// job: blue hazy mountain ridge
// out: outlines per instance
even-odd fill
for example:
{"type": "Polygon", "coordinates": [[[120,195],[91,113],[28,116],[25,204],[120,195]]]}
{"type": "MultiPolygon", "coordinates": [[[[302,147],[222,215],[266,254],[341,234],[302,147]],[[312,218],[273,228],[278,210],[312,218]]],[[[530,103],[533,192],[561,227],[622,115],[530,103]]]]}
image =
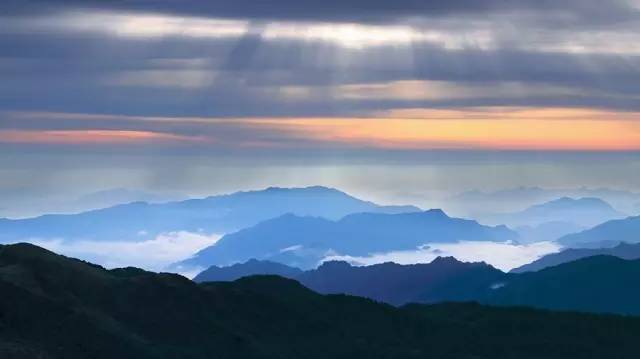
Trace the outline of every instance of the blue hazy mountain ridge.
{"type": "Polygon", "coordinates": [[[519,212],[493,215],[487,217],[494,219],[490,222],[494,222],[514,226],[536,226],[544,223],[553,222],[558,222],[573,223],[580,226],[591,227],[605,222],[609,220],[623,218],[627,216],[616,210],[608,203],[598,198],[581,198],[575,199],[567,197],[563,197],[558,199],[529,207],[524,210],[519,212]]]}
{"type": "Polygon", "coordinates": [[[268,261],[261,261],[253,259],[246,262],[236,264],[226,267],[212,266],[197,275],[193,280],[196,282],[221,281],[234,281],[241,278],[254,275],[277,275],[282,277],[294,279],[304,272],[300,269],[279,263],[268,261]]]}
{"type": "Polygon", "coordinates": [[[126,203],[139,202],[160,203],[183,200],[187,197],[177,193],[156,193],[133,189],[123,188],[115,188],[87,193],[76,196],[57,194],[46,196],[31,194],[33,195],[12,196],[11,198],[4,197],[5,203],[5,208],[0,208],[0,217],[4,217],[16,219],[31,218],[47,214],[72,214],[110,207],[126,203]]]}
{"type": "Polygon", "coordinates": [[[556,221],[547,222],[533,226],[520,226],[513,228],[519,235],[519,243],[531,243],[543,241],[553,241],[563,236],[568,234],[580,232],[586,229],[585,227],[570,222],[556,221]]]}
{"type": "Polygon", "coordinates": [[[0,241],[17,241],[28,238],[53,238],[99,240],[141,240],[155,237],[159,233],[173,231],[187,231],[211,233],[229,233],[287,213],[337,219],[352,213],[369,212],[400,213],[420,210],[412,206],[381,206],[371,202],[361,200],[335,189],[316,186],[303,188],[280,188],[272,187],[264,190],[243,192],[175,202],[159,203],[134,202],[102,209],[67,215],[47,215],[21,220],[0,219],[0,241]]]}
{"type": "Polygon", "coordinates": [[[448,198],[445,206],[447,210],[452,209],[454,214],[475,218],[491,212],[496,213],[504,213],[513,212],[519,208],[524,208],[563,197],[584,198],[600,198],[622,212],[634,214],[640,213],[640,207],[635,207],[640,200],[640,193],[606,188],[558,188],[554,189],[537,187],[516,187],[518,188],[507,189],[491,192],[475,190],[464,192],[448,198]]]}
{"type": "Polygon", "coordinates": [[[527,243],[546,241],[553,241],[568,234],[580,232],[586,229],[613,219],[623,218],[627,216],[616,210],[608,203],[598,198],[583,198],[575,199],[567,197],[563,197],[551,201],[531,206],[521,211],[512,213],[488,214],[477,216],[481,222],[491,224],[504,224],[516,230],[520,236],[520,242],[527,243]]]}
{"type": "Polygon", "coordinates": [[[155,193],[132,189],[124,188],[114,188],[112,189],[104,190],[88,193],[80,196],[72,202],[79,207],[84,206],[93,209],[98,209],[105,208],[127,203],[137,202],[162,203],[183,200],[187,197],[182,195],[173,193],[155,193]]]}
{"type": "Polygon", "coordinates": [[[635,216],[622,219],[608,221],[593,228],[578,233],[570,234],[562,237],[557,241],[561,244],[568,247],[597,247],[610,246],[610,244],[616,244],[620,242],[635,243],[640,243],[640,216],[635,216]]]}
{"type": "Polygon", "coordinates": [[[255,226],[224,236],[215,244],[202,250],[189,259],[176,265],[184,267],[208,267],[212,265],[228,265],[248,260],[252,258],[270,260],[306,269],[314,267],[329,254],[335,254],[355,256],[365,256],[370,254],[400,250],[411,250],[428,243],[451,243],[461,241],[516,241],[518,237],[516,233],[504,226],[491,227],[482,225],[475,221],[449,217],[441,210],[435,209],[421,212],[394,214],[368,213],[351,214],[337,221],[314,217],[303,217],[289,214],[263,222],[255,226]]]}
{"type": "Polygon", "coordinates": [[[483,208],[483,211],[490,210],[496,210],[495,206],[499,206],[497,210],[508,211],[512,207],[529,206],[538,203],[551,200],[557,197],[556,193],[539,187],[518,187],[516,188],[508,189],[492,192],[486,192],[478,190],[471,190],[456,195],[449,198],[450,201],[466,206],[473,207],[469,210],[473,210],[477,204],[482,205],[483,203],[491,208],[483,208]]]}
{"type": "Polygon", "coordinates": [[[548,267],[556,266],[565,263],[577,260],[583,258],[601,255],[605,255],[612,256],[628,260],[640,259],[640,244],[621,243],[614,248],[572,248],[566,249],[560,252],[551,254],[544,256],[533,262],[511,270],[512,273],[520,273],[538,271],[548,267]]]}

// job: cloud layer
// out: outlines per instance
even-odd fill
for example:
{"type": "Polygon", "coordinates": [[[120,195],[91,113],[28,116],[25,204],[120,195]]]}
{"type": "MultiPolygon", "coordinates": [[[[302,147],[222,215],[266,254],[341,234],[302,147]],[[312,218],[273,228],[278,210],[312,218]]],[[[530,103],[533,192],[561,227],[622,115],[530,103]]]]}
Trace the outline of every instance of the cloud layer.
{"type": "MultiPolygon", "coordinates": [[[[62,239],[52,240],[41,240],[35,239],[29,242],[48,249],[57,253],[86,260],[111,268],[133,266],[155,271],[162,271],[169,265],[175,262],[186,259],[198,251],[215,243],[222,236],[185,232],[181,231],[162,234],[151,240],[135,242],[111,241],[66,241],[62,239]]],[[[182,273],[190,276],[193,273],[182,273]]]]}
{"type": "Polygon", "coordinates": [[[607,0],[606,2],[594,0],[520,0],[507,1],[493,0],[478,0],[470,2],[463,0],[431,0],[427,1],[399,0],[391,2],[380,0],[336,0],[299,2],[294,0],[259,1],[251,0],[240,0],[232,2],[217,0],[203,2],[195,0],[186,0],[178,3],[171,1],[148,1],[108,2],[92,0],[31,0],[27,1],[9,0],[5,3],[6,10],[11,13],[33,12],[65,8],[105,9],[124,11],[157,12],[178,15],[202,15],[226,17],[271,20],[291,20],[376,21],[389,21],[419,16],[441,16],[467,14],[485,14],[519,11],[551,14],[558,12],[569,14],[576,17],[598,14],[604,19],[611,20],[625,19],[629,14],[638,10],[633,1],[619,0],[607,0]]]}
{"type": "Polygon", "coordinates": [[[414,251],[403,251],[375,254],[365,257],[335,256],[329,257],[324,260],[343,260],[358,265],[369,265],[387,262],[393,262],[401,264],[429,263],[438,256],[452,256],[462,261],[469,262],[485,262],[503,271],[507,271],[531,262],[545,255],[559,251],[561,246],[552,242],[542,242],[525,245],[521,245],[510,243],[480,242],[461,242],[452,244],[433,244],[414,251]]]}
{"type": "Polygon", "coordinates": [[[9,1],[0,24],[0,69],[0,109],[141,115],[239,117],[264,116],[365,116],[377,111],[399,108],[462,108],[470,106],[603,107],[619,110],[638,109],[640,49],[635,40],[640,27],[637,3],[628,1],[412,1],[354,1],[298,2],[225,1],[176,3],[168,1],[130,2],[109,2],[9,1]]]}

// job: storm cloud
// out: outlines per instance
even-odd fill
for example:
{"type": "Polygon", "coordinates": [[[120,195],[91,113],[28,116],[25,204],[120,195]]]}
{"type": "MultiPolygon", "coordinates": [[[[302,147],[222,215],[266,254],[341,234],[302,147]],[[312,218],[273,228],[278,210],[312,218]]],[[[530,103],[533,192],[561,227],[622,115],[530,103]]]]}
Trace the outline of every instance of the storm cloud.
{"type": "MultiPolygon", "coordinates": [[[[136,163],[127,175],[147,168],[178,168],[179,175],[211,174],[221,161],[241,168],[244,160],[259,165],[314,162],[335,186],[357,187],[342,178],[343,168],[326,170],[321,166],[357,161],[406,164],[423,161],[476,163],[478,158],[497,167],[505,162],[494,151],[525,151],[527,160],[508,161],[510,165],[538,161],[536,151],[618,151],[617,160],[598,160],[600,155],[582,154],[602,166],[615,166],[599,172],[595,185],[619,185],[621,176],[636,169],[640,116],[640,46],[636,40],[640,29],[639,1],[593,0],[361,1],[256,1],[99,1],[7,0],[0,3],[0,160],[4,165],[0,187],[2,193],[24,193],[82,186],[87,190],[109,188],[109,184],[129,186],[107,175],[124,163],[136,163]],[[50,179],[35,176],[41,155],[47,157],[50,179]],[[90,165],[74,158],[77,153],[97,158],[90,165]],[[56,185],[29,185],[33,178],[56,185]],[[106,159],[115,154],[124,158],[115,164],[106,159]],[[61,176],[52,173],[75,168],[61,176]],[[447,120],[458,121],[459,131],[447,120]]],[[[562,172],[566,166],[552,164],[553,171],[530,178],[557,178],[567,187],[585,180],[585,171],[562,172]]],[[[272,173],[287,173],[286,177],[263,176],[281,184],[312,184],[320,175],[300,181],[300,172],[284,171],[280,167],[272,173]]],[[[228,190],[240,180],[229,175],[226,184],[208,182],[197,191],[228,190]]],[[[145,189],[152,179],[178,177],[163,171],[161,176],[141,174],[133,185],[145,189]]],[[[530,181],[506,166],[503,186],[530,181]]],[[[272,185],[255,179],[244,187],[272,185]]],[[[483,184],[497,182],[489,172],[483,184]]],[[[417,181],[407,186],[419,191],[417,181]]],[[[545,161],[559,158],[544,154],[545,161]]],[[[620,185],[636,188],[626,180],[620,185]]],[[[473,186],[466,182],[459,189],[473,186]]]]}
{"type": "Polygon", "coordinates": [[[59,1],[6,1],[0,27],[0,109],[145,115],[241,117],[246,116],[363,116],[380,111],[399,108],[450,108],[476,106],[601,107],[626,111],[638,109],[640,49],[633,41],[639,27],[638,4],[626,1],[369,1],[334,1],[327,2],[268,1],[200,2],[147,1],[143,2],[59,1]],[[349,97],[341,86],[374,84],[381,87],[401,81],[424,81],[413,89],[414,95],[367,97],[354,92],[367,87],[351,86],[349,97]],[[470,89],[463,98],[455,95],[461,88],[470,89]],[[433,80],[446,84],[449,90],[434,86],[433,80]],[[491,91],[505,86],[509,91],[491,91]]]}

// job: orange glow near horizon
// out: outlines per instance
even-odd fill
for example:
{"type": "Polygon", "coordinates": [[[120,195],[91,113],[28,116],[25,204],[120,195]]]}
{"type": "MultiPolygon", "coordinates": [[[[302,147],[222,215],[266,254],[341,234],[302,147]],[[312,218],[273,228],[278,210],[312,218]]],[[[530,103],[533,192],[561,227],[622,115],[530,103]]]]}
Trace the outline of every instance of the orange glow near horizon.
{"type": "MultiPolygon", "coordinates": [[[[631,151],[640,150],[640,115],[636,113],[617,114],[605,112],[575,109],[544,110],[538,109],[529,110],[495,109],[491,111],[426,110],[412,113],[415,117],[419,112],[420,118],[410,118],[322,119],[313,118],[284,120],[280,119],[254,120],[255,125],[269,126],[282,131],[288,131],[297,137],[313,139],[324,142],[333,142],[368,147],[395,149],[469,149],[492,150],[554,150],[597,151],[631,151]]],[[[395,113],[398,117],[409,113],[395,113]]]]}
{"type": "Polygon", "coordinates": [[[403,119],[369,119],[360,121],[302,119],[282,122],[257,121],[256,124],[266,124],[282,131],[291,131],[299,137],[312,139],[323,142],[331,142],[392,149],[485,149],[508,150],[582,150],[609,151],[640,150],[640,124],[632,123],[585,120],[569,121],[545,120],[514,120],[510,121],[496,120],[429,120],[403,119]]]}
{"type": "MultiPolygon", "coordinates": [[[[225,146],[231,148],[276,148],[296,150],[299,146],[312,148],[316,145],[346,147],[373,148],[395,150],[450,149],[488,150],[607,151],[640,151],[640,113],[603,111],[579,109],[484,108],[457,110],[410,109],[391,111],[369,118],[196,118],[191,117],[177,118],[112,116],[117,119],[143,123],[151,129],[169,124],[171,128],[183,125],[201,126],[203,134],[194,137],[154,131],[108,130],[42,130],[38,131],[8,130],[0,131],[0,143],[45,144],[142,144],[152,142],[186,144],[195,143],[206,146],[225,146]],[[239,138],[215,138],[221,128],[232,129],[239,138]],[[270,136],[261,136],[264,132],[270,136]]],[[[50,114],[52,120],[65,114],[50,114]]],[[[87,121],[91,121],[93,115],[87,115],[87,121]]],[[[68,114],[79,118],[85,115],[68,114]]]]}

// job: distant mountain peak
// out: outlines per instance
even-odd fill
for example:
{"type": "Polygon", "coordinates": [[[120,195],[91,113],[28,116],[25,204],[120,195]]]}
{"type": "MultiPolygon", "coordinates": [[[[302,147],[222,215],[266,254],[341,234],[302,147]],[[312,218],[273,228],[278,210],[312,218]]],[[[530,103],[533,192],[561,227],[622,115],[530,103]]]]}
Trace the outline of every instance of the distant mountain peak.
{"type": "Polygon", "coordinates": [[[355,218],[367,218],[372,217],[374,218],[383,216],[386,217],[390,216],[394,218],[399,218],[403,217],[410,218],[433,218],[452,219],[441,209],[431,209],[427,210],[423,210],[407,212],[393,213],[369,212],[356,213],[345,216],[343,220],[355,218]]]}
{"type": "MultiPolygon", "coordinates": [[[[490,223],[499,224],[505,224],[512,227],[521,227],[525,226],[534,227],[546,224],[550,222],[563,222],[574,227],[581,227],[585,228],[592,227],[612,219],[621,218],[627,215],[616,210],[608,203],[600,198],[592,197],[585,197],[573,198],[568,196],[565,196],[530,206],[523,210],[516,212],[491,215],[486,218],[490,223]]],[[[557,237],[546,239],[547,240],[554,240],[563,235],[571,232],[560,232],[557,237]]],[[[538,234],[544,234],[544,230],[540,230],[538,234]]]]}
{"type": "Polygon", "coordinates": [[[265,188],[245,190],[224,194],[207,196],[207,197],[203,199],[213,200],[221,198],[254,196],[281,194],[323,194],[338,195],[354,199],[357,199],[347,193],[335,188],[316,185],[317,186],[297,187],[290,187],[270,186],[265,188]]]}
{"type": "Polygon", "coordinates": [[[441,264],[447,265],[456,264],[461,264],[465,263],[460,261],[455,258],[456,257],[450,256],[438,256],[430,263],[432,264],[443,265],[441,264]]]}
{"type": "Polygon", "coordinates": [[[607,202],[599,198],[593,197],[586,197],[574,198],[565,196],[555,200],[545,203],[548,204],[574,204],[595,205],[612,208],[607,202]]]}
{"type": "Polygon", "coordinates": [[[212,266],[197,275],[193,280],[197,282],[222,281],[233,281],[245,277],[255,275],[276,275],[287,278],[292,278],[302,273],[300,269],[275,262],[266,260],[260,260],[252,258],[243,263],[237,263],[230,266],[212,266]]]}
{"type": "MultiPolygon", "coordinates": [[[[270,192],[293,191],[309,191],[330,192],[334,192],[345,193],[334,188],[317,185],[312,186],[300,187],[288,187],[270,186],[262,191],[270,192]]],[[[262,190],[257,190],[254,192],[259,192],[262,190]]]]}
{"type": "Polygon", "coordinates": [[[428,215],[435,216],[439,216],[443,217],[450,218],[442,209],[430,209],[425,211],[424,211],[421,213],[428,215]]]}
{"type": "Polygon", "coordinates": [[[614,210],[612,206],[608,203],[600,198],[592,197],[586,197],[574,198],[566,196],[559,198],[548,202],[533,206],[530,208],[536,208],[541,207],[557,209],[563,209],[568,206],[569,208],[581,206],[586,207],[598,207],[602,209],[610,210],[614,210]]]}
{"type": "Polygon", "coordinates": [[[336,261],[326,262],[315,270],[306,271],[296,278],[306,286],[321,293],[332,294],[346,294],[362,296],[396,305],[403,305],[410,302],[429,302],[459,300],[463,301],[472,300],[479,297],[488,290],[492,284],[502,281],[508,276],[499,270],[485,264],[461,262],[452,257],[438,257],[430,263],[410,264],[401,264],[389,262],[364,266],[354,266],[342,261],[336,261]]]}
{"type": "Polygon", "coordinates": [[[636,244],[621,242],[614,247],[596,248],[568,248],[562,251],[544,256],[535,261],[514,269],[510,272],[517,273],[539,271],[539,270],[584,258],[596,256],[613,256],[628,260],[640,259],[640,244],[636,244]]]}
{"type": "Polygon", "coordinates": [[[326,269],[349,268],[353,267],[351,264],[345,261],[337,260],[330,260],[328,261],[323,261],[319,268],[326,269]]]}
{"type": "Polygon", "coordinates": [[[610,220],[584,231],[564,236],[558,239],[558,242],[569,247],[581,247],[600,246],[599,243],[611,241],[635,243],[640,242],[640,237],[637,236],[640,231],[640,216],[610,220]]]}

